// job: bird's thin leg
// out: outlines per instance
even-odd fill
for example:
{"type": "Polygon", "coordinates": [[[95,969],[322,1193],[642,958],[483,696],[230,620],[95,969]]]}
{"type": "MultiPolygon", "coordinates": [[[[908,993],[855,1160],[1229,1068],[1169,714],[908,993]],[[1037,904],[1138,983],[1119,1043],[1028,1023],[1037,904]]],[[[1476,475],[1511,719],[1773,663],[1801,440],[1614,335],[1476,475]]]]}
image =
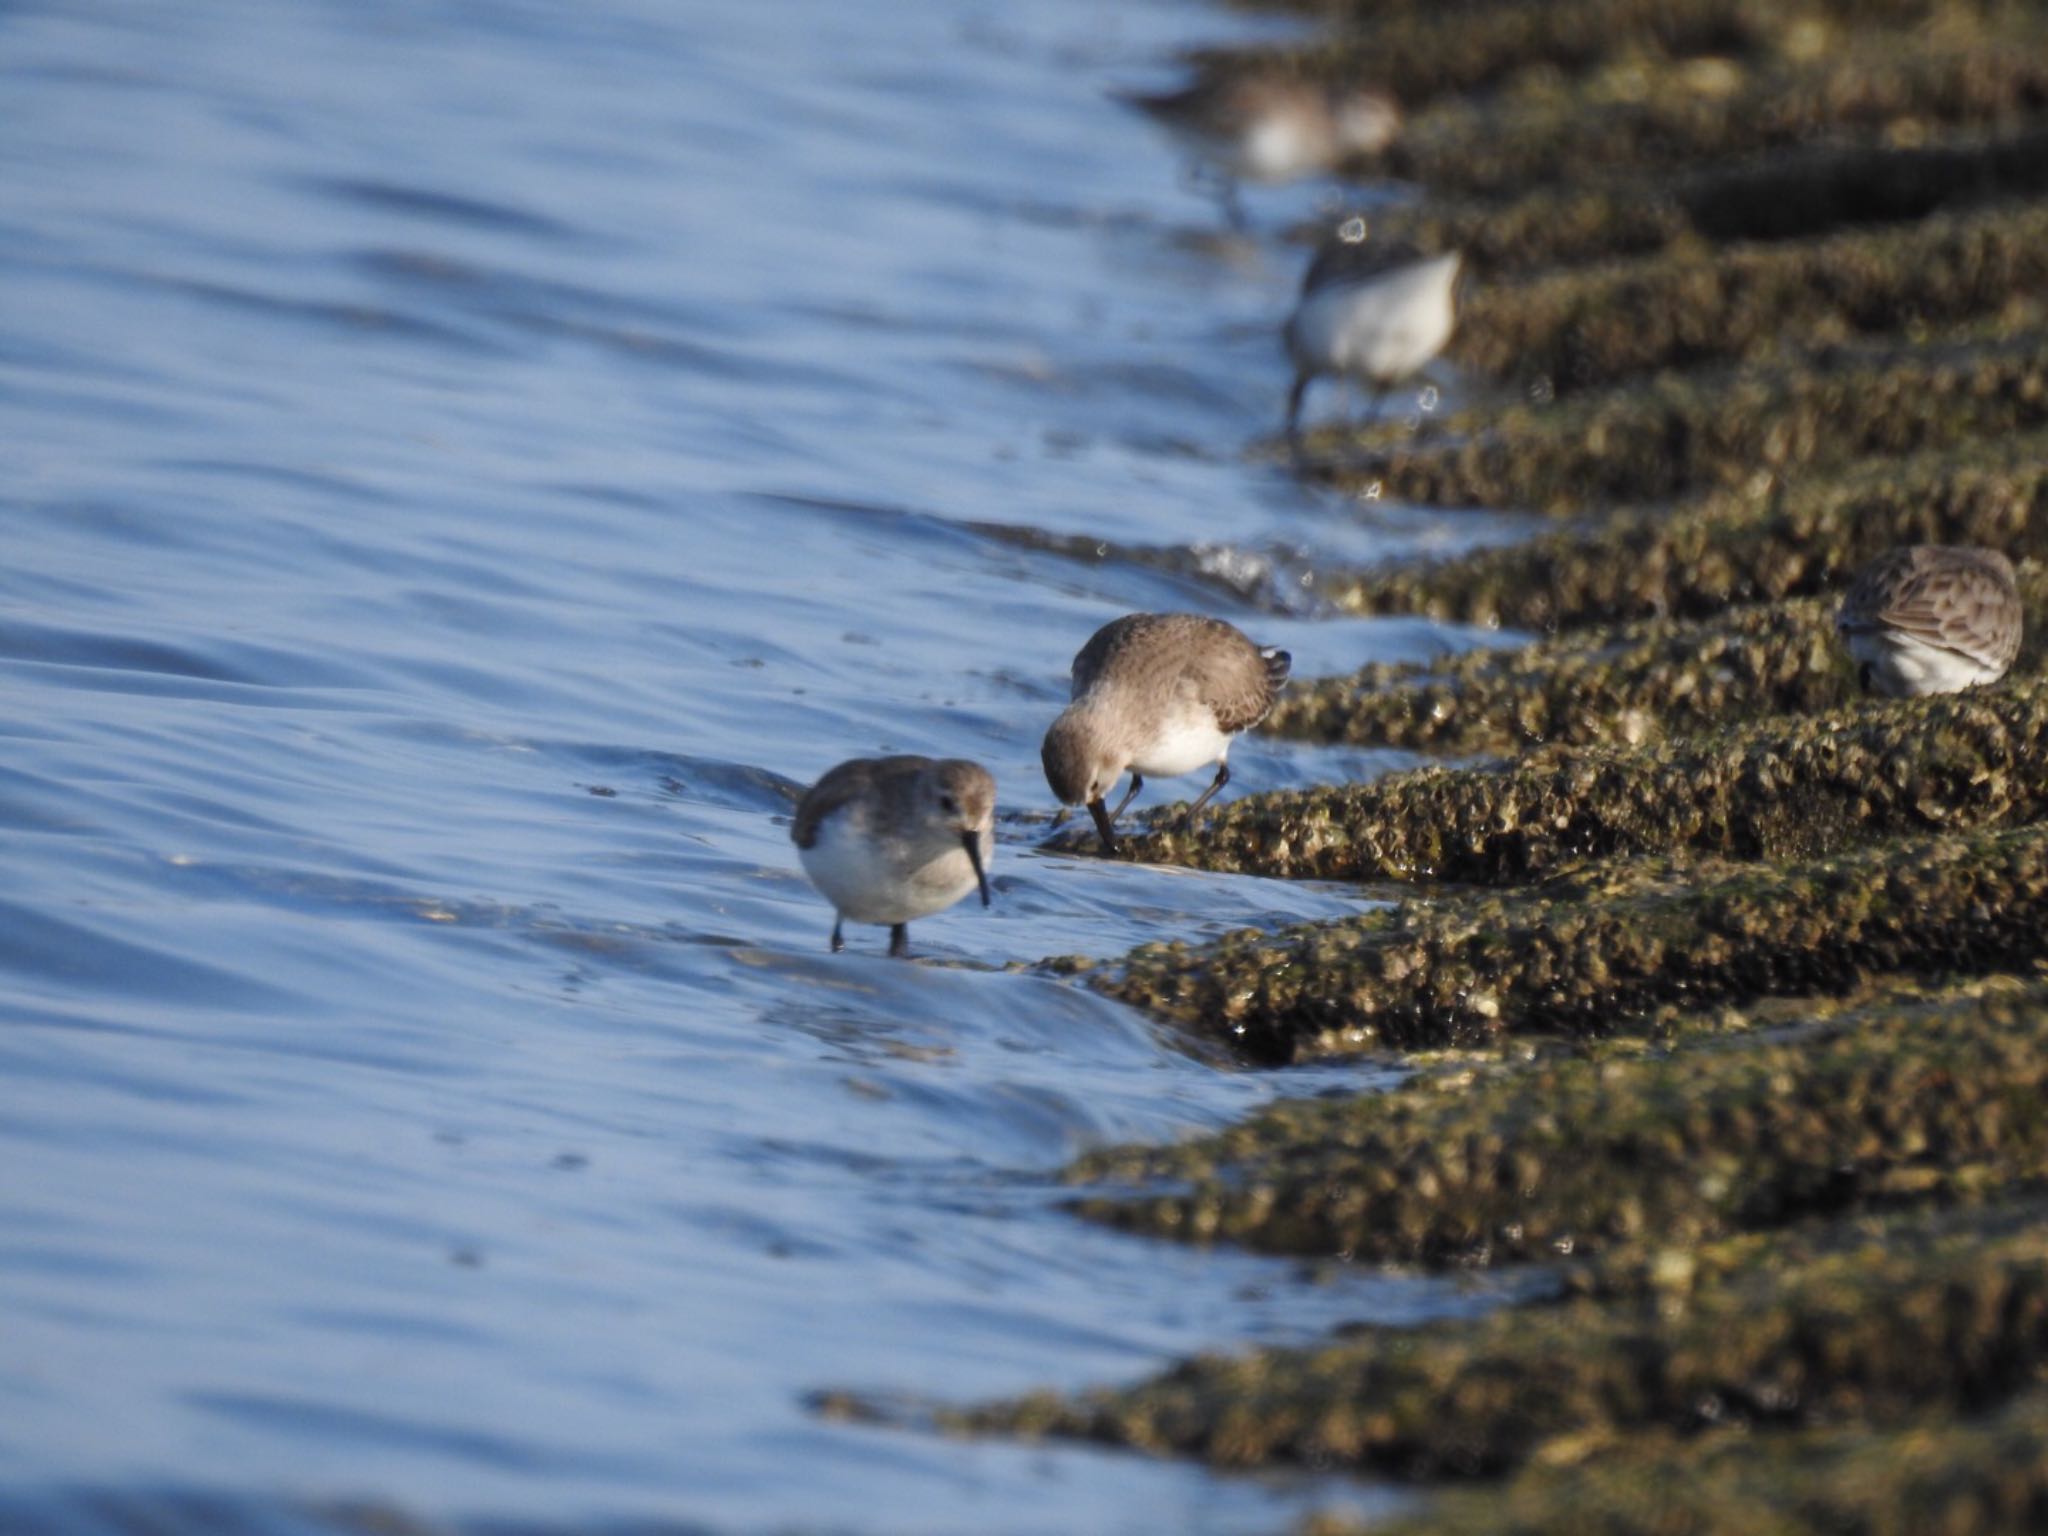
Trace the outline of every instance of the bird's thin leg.
{"type": "Polygon", "coordinates": [[[1103,799],[1099,797],[1087,804],[1097,829],[1102,853],[1113,855],[1120,851],[1120,845],[1114,833],[1112,819],[1105,806],[1103,799]]]}
{"type": "Polygon", "coordinates": [[[1181,825],[1181,831],[1191,831],[1199,814],[1212,797],[1229,782],[1230,775],[1227,761],[1219,763],[1216,775],[1210,784],[1190,807],[1181,825]]]}
{"type": "Polygon", "coordinates": [[[1299,416],[1312,375],[1305,372],[1297,372],[1290,392],[1284,428],[1285,434],[1291,443],[1298,444],[1299,432],[1299,416]]]}
{"type": "Polygon", "coordinates": [[[1129,788],[1114,810],[1108,812],[1109,820],[1113,823],[1118,819],[1142,787],[1143,777],[1133,770],[1129,788]]]}
{"type": "Polygon", "coordinates": [[[909,955],[907,926],[907,922],[892,925],[890,932],[889,956],[895,958],[903,958],[909,955]]]}
{"type": "Polygon", "coordinates": [[[843,917],[837,917],[830,937],[830,951],[836,954],[844,950],[843,925],[843,917]]]}

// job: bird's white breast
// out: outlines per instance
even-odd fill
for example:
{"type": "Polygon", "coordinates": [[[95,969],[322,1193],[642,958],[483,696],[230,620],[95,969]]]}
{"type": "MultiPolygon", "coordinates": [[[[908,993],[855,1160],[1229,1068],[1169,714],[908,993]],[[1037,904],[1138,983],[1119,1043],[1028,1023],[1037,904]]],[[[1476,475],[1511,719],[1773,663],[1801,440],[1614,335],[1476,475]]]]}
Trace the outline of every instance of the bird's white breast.
{"type": "Polygon", "coordinates": [[[1334,283],[1303,299],[1288,329],[1288,341],[1297,364],[1312,371],[1342,373],[1373,380],[1395,380],[1417,371],[1440,351],[1449,339],[1454,320],[1454,283],[1460,258],[1453,253],[1383,272],[1359,283],[1334,283]]]}
{"type": "MultiPolygon", "coordinates": [[[[958,839],[947,836],[918,838],[874,835],[865,820],[844,807],[821,822],[813,846],[798,851],[807,876],[842,915],[857,922],[887,924],[907,922],[948,908],[978,886],[973,867],[958,839]]],[[[990,850],[984,837],[984,860],[990,850]]]]}
{"type": "Polygon", "coordinates": [[[1131,768],[1145,776],[1170,777],[1189,773],[1202,766],[1219,761],[1226,755],[1231,738],[1217,726],[1213,710],[1193,706],[1170,710],[1157,729],[1133,754],[1131,768]]]}
{"type": "Polygon", "coordinates": [[[1952,692],[1996,680],[2002,673],[2001,669],[1948,648],[1936,646],[1899,631],[1880,628],[1859,628],[1846,631],[1843,638],[1858,667],[1867,667],[1872,688],[1891,697],[1913,697],[1952,692]]]}

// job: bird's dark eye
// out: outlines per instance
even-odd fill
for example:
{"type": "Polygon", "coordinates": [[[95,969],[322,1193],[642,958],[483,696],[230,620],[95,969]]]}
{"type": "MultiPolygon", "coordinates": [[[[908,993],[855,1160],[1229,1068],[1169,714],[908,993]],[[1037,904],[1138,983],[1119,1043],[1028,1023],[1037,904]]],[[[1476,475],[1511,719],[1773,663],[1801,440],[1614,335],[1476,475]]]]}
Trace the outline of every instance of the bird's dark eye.
{"type": "Polygon", "coordinates": [[[940,796],[940,804],[943,810],[950,814],[955,814],[958,810],[957,802],[953,796],[949,794],[940,796]]]}

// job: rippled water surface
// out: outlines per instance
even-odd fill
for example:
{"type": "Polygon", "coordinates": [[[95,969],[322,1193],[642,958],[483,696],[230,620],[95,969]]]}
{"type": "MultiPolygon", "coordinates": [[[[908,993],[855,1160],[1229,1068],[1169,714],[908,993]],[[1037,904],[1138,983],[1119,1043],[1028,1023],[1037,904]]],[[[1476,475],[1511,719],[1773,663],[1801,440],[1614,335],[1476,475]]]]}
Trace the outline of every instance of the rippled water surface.
{"type": "MultiPolygon", "coordinates": [[[[951,1397],[1134,1377],[1178,1352],[1479,1304],[1453,1287],[1154,1246],[1071,1222],[1051,1173],[1081,1146],[1210,1126],[1272,1096],[1359,1082],[1366,1071],[1249,1075],[1205,1061],[1124,1008],[1010,963],[1358,908],[1352,893],[1045,858],[1037,744],[1080,640],[1122,610],[1199,605],[1293,649],[1303,676],[1473,642],[1438,625],[1320,621],[1294,576],[1315,563],[1503,532],[1319,502],[1246,447],[1275,421],[1285,380],[1272,336],[1300,263],[1277,239],[1217,240],[1213,209],[1178,184],[1172,152],[1105,93],[1156,77],[1173,48],[1245,27],[1180,3],[497,4],[64,3],[0,8],[0,432],[6,463],[0,629],[0,1517],[9,1529],[101,1530],[108,1510],[185,1511],[191,1529],[316,1529],[336,1502],[371,1500],[431,1520],[611,1523],[660,1516],[730,1531],[1270,1531],[1328,1488],[1275,1486],[1085,1449],[980,1445],[818,1421],[804,1396],[833,1385],[951,1397]],[[1002,785],[997,901],[917,923],[918,965],[886,961],[879,929],[828,956],[829,911],[798,875],[786,823],[796,790],[840,757],[884,749],[978,756],[1002,785]],[[1072,560],[1016,532],[1292,552],[1264,610],[1138,562],[1072,560]]],[[[1397,761],[1251,740],[1234,755],[1240,785],[1305,782],[1397,761]]],[[[1312,204],[1305,189],[1253,200],[1266,229],[1312,204]]]]}

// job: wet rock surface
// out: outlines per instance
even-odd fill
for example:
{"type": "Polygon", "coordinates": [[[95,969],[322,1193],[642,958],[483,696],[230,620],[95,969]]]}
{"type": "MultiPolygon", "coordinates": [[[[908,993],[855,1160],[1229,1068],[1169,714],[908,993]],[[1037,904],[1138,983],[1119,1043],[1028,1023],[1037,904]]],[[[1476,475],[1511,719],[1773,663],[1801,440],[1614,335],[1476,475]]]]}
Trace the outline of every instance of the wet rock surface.
{"type": "MultiPolygon", "coordinates": [[[[1859,699],[1817,716],[1768,715],[1734,726],[1635,747],[1544,747],[1502,765],[1421,769],[1368,783],[1246,795],[1184,830],[1182,807],[1155,809],[1143,819],[1150,831],[1122,838],[1122,857],[1297,878],[1374,881],[1453,881],[1505,885],[1548,877],[1592,859],[1620,855],[1698,853],[1750,858],[1812,857],[1892,834],[2030,820],[2041,815],[2048,784],[2038,769],[2048,748],[2048,680],[2034,674],[1963,694],[1901,702],[1859,699]]],[[[1061,832],[1058,843],[1080,852],[1095,848],[1092,830],[1061,832]]]]}
{"type": "Polygon", "coordinates": [[[1534,1031],[1594,1035],[1640,1027],[1661,1005],[1731,1001],[1851,984],[1867,970],[1931,971],[1971,960],[1987,966],[2025,964],[2048,953],[2048,828],[2033,824],[2010,832],[1885,843],[1853,854],[1794,864],[1648,861],[1578,873],[1558,891],[1406,903],[1391,912],[1272,933],[1248,931],[1201,946],[1148,945],[1098,985],[1105,991],[1268,1063],[1391,1047],[1410,1049],[1484,1044],[1503,1034],[1534,1031]]]}
{"type": "MultiPolygon", "coordinates": [[[[1284,1463],[1449,1485],[1395,1530],[1461,1532],[1998,1532],[2048,1520],[2048,474],[2048,57],[2039,7],[1918,0],[1590,0],[1426,6],[1411,0],[1295,0],[1327,25],[1322,41],[1202,56],[1197,69],[1372,82],[1400,100],[1404,133],[1362,171],[1420,182],[1421,200],[1369,207],[1370,237],[1464,250],[1478,276],[1453,343],[1460,411],[1314,430],[1291,465],[1312,486],[1342,497],[1554,514],[1556,527],[1520,545],[1377,569],[1289,568],[1292,585],[1334,614],[1416,614],[1531,632],[1523,646],[1295,684],[1263,728],[1294,739],[1430,751],[1463,760],[1368,782],[1239,796],[1187,830],[1172,807],[1132,819],[1125,857],[1273,877],[1357,882],[1390,906],[1346,920],[1048,965],[1260,1066],[1374,1052],[1416,1068],[1394,1092],[1287,1102],[1185,1146],[1106,1148],[1067,1170],[1076,1215],[1153,1239],[1237,1245],[1325,1264],[1519,1268],[1557,1282],[1552,1299],[1418,1328],[1357,1327],[1316,1346],[1195,1359],[1134,1385],[927,1412],[951,1432],[1075,1436],[1242,1468],[1284,1463]],[[1831,621],[1850,574],[1886,547],[1909,542],[1985,543],[2018,559],[2029,637],[2011,676],[1965,694],[1901,703],[1859,697],[1831,621]]],[[[1250,552],[1148,551],[1149,562],[1265,602],[1277,562],[1250,552]]],[[[1092,832],[1071,828],[1055,845],[1096,857],[1092,832]]]]}
{"type": "MultiPolygon", "coordinates": [[[[1783,479],[1765,472],[1740,487],[1656,509],[1628,509],[1594,526],[1444,560],[1371,571],[1322,571],[1317,578],[1321,595],[1341,610],[1363,614],[1409,613],[1537,631],[1657,617],[1711,618],[1731,606],[1840,590],[1850,573],[1892,545],[1919,542],[1981,544],[2019,555],[2048,556],[2048,434],[2020,434],[1997,442],[1871,461],[1832,476],[1783,479]]],[[[2025,582],[2034,609],[2048,607],[2048,583],[2035,571],[2025,582]]]]}
{"type": "Polygon", "coordinates": [[[1912,351],[1867,346],[1805,363],[1717,376],[1664,371],[1642,382],[1541,404],[1455,415],[1418,438],[1401,424],[1363,429],[1327,428],[1306,436],[1305,471],[1333,485],[1430,505],[1529,508],[1565,513],[1742,485],[1764,470],[1781,477],[1824,470],[1867,455],[1899,455],[2048,428],[2048,337],[2032,334],[1971,349],[1912,351]]]}
{"type": "Polygon", "coordinates": [[[1781,1268],[1766,1247],[1744,1269],[1672,1306],[1576,1299],[1415,1329],[1365,1329],[1318,1348],[1196,1359],[1135,1388],[1064,1398],[1046,1395],[939,1417],[942,1425],[963,1430],[1079,1436],[1242,1467],[1276,1463],[1349,1467],[1409,1479],[1493,1476],[1621,1436],[1726,1434],[1731,1428],[1782,1430],[1850,1422],[1894,1426],[1932,1408],[1965,1411],[1997,1406],[2033,1385],[2048,1350],[2048,1231],[2030,1207],[1888,1232],[1891,1239],[1781,1268]]]}
{"type": "Polygon", "coordinates": [[[1166,1184],[1171,1192],[1126,1196],[1087,1194],[1078,1206],[1089,1217],[1166,1237],[1233,1241],[1266,1251],[1442,1266],[1622,1256],[1597,1282],[1604,1292],[1651,1287],[1656,1277],[1630,1268],[1645,1245],[1657,1253],[1804,1220],[1939,1196],[1948,1201],[2048,1172],[2048,987],[2036,982],[1986,992],[1973,986],[1907,990],[1799,1028],[1713,1047],[1630,1057],[1570,1054],[1508,1070],[1436,1069],[1381,1097],[1285,1102],[1224,1133],[1168,1148],[1117,1148],[1082,1158],[1069,1175],[1084,1186],[1166,1184]]]}

